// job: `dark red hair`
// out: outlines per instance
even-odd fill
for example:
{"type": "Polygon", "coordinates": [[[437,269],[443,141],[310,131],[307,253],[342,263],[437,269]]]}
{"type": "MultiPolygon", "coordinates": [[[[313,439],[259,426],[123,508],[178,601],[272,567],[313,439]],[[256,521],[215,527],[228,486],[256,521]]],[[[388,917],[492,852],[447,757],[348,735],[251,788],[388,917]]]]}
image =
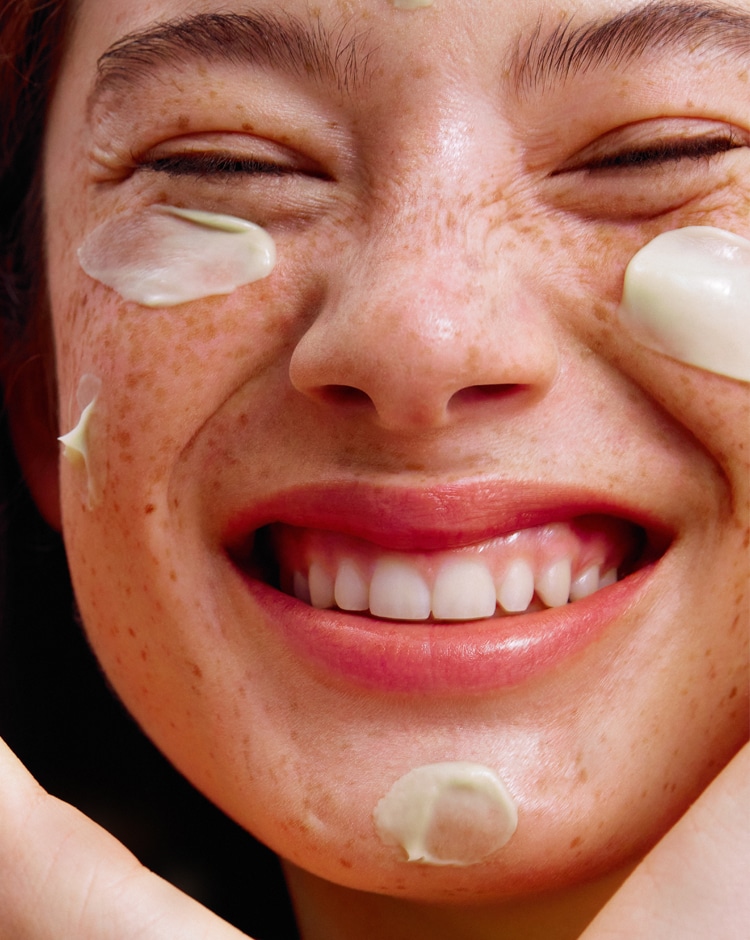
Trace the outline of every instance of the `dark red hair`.
{"type": "Polygon", "coordinates": [[[71,0],[7,0],[0,7],[0,365],[7,381],[9,368],[26,354],[42,331],[39,322],[46,308],[40,180],[40,156],[47,107],[63,49],[66,24],[70,14],[71,0]]]}

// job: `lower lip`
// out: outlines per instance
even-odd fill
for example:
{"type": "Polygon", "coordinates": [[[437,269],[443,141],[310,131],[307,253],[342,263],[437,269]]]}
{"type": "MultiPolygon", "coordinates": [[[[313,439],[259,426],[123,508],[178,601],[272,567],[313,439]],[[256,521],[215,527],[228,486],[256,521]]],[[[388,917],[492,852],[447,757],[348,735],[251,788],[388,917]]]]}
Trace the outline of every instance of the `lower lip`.
{"type": "Polygon", "coordinates": [[[274,631],[278,632],[297,656],[332,678],[387,692],[459,693],[482,692],[514,686],[544,674],[598,639],[631,606],[654,568],[651,564],[614,585],[573,604],[534,613],[477,621],[447,624],[418,624],[376,620],[331,610],[318,610],[242,573],[246,585],[274,631]]]}

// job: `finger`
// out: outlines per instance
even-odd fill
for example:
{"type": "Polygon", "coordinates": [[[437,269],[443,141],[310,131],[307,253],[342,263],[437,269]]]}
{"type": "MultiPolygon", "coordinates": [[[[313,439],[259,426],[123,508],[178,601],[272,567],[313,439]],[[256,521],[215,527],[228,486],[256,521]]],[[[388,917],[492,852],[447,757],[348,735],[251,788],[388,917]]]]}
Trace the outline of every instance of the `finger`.
{"type": "Polygon", "coordinates": [[[750,868],[750,744],[743,749],[707,789],[683,818],[652,851],[582,935],[580,940],[631,940],[642,937],[675,938],[682,940],[746,940],[750,921],[750,894],[747,881],[750,868]]]}
{"type": "Polygon", "coordinates": [[[246,936],[162,879],[145,869],[123,845],[77,810],[44,792],[6,745],[0,739],[0,940],[58,940],[72,936],[79,940],[215,940],[247,940],[246,936]]]}

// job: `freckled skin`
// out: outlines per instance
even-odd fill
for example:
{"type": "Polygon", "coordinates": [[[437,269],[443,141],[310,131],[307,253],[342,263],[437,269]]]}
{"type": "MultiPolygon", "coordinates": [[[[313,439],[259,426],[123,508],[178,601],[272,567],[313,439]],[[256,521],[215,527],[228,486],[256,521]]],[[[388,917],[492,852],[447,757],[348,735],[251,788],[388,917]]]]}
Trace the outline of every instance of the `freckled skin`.
{"type": "MultiPolygon", "coordinates": [[[[523,161],[562,161],[610,127],[575,95],[497,102],[498,30],[488,3],[440,3],[427,12],[401,13],[366,0],[345,4],[378,45],[370,80],[357,100],[292,85],[311,117],[296,129],[252,110],[259,75],[219,71],[215,98],[201,104],[205,80],[183,70],[179,83],[141,100],[140,123],[173,134],[248,130],[336,165],[336,184],[286,181],[271,200],[256,183],[210,189],[148,173],[102,182],[87,153],[95,133],[123,155],[137,132],[122,115],[85,127],[85,103],[96,57],[123,33],[182,11],[177,0],[146,4],[86,0],[72,47],[79,67],[64,69],[51,114],[46,166],[47,235],[61,421],[65,423],[82,373],[102,380],[101,409],[91,428],[92,472],[107,475],[103,502],[90,512],[74,467],[61,468],[64,529],[78,599],[91,642],[116,690],[159,747],[210,797],[294,864],[342,884],[416,899],[500,899],[600,875],[623,866],[654,843],[730,758],[747,735],[748,389],[643,351],[618,330],[616,316],[625,266],[637,249],[664,229],[706,223],[750,235],[748,149],[730,156],[732,173],[713,168],[703,190],[654,218],[642,217],[652,190],[633,190],[636,218],[609,218],[570,210],[571,181],[555,182],[523,161]],[[388,698],[326,682],[288,651],[276,631],[237,589],[220,540],[227,514],[299,483],[360,479],[417,486],[467,478],[599,485],[601,492],[635,499],[679,535],[648,598],[602,639],[550,674],[502,693],[467,699],[388,698]],[[163,200],[253,218],[274,234],[280,259],[272,276],[233,293],[168,310],[144,310],[85,277],[74,256],[85,235],[112,214],[163,200]],[[420,763],[470,759],[495,767],[518,800],[521,823],[507,850],[470,871],[405,869],[374,833],[370,813],[391,780],[420,763]]],[[[714,87],[694,88],[694,70],[674,75],[674,113],[701,114],[702,101],[722,99],[714,87]]],[[[533,29],[541,4],[513,4],[513,15],[533,29]]],[[[643,93],[622,121],[645,118],[643,93]]],[[[727,120],[740,121],[745,111],[729,102],[727,120]]],[[[340,4],[324,2],[322,15],[338,17],[340,4]]]]}

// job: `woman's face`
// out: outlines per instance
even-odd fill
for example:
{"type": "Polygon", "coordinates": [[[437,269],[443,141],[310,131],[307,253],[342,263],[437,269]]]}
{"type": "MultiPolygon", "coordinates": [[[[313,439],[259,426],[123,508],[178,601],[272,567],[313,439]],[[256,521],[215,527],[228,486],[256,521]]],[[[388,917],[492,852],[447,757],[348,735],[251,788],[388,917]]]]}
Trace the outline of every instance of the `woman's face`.
{"type": "Polygon", "coordinates": [[[750,1],[701,19],[661,3],[437,0],[428,9],[396,10],[388,0],[231,0],[82,0],[51,112],[45,157],[48,261],[63,433],[70,430],[100,382],[89,424],[87,461],[61,463],[63,524],[78,601],[90,640],[117,692],[159,747],[216,803],[293,863],[339,883],[408,897],[501,897],[569,881],[623,864],[655,840],[725,763],[747,734],[748,390],[640,348],[617,324],[624,267],[636,251],[663,230],[710,224],[750,237],[750,1]],[[76,251],[99,224],[159,203],[228,214],[259,223],[273,236],[279,260],[270,276],[224,295],[155,310],[129,302],[82,271],[76,251]],[[417,766],[454,760],[479,762],[497,771],[518,804],[519,828],[507,848],[466,870],[409,865],[377,836],[371,812],[396,779],[417,766]],[[530,569],[540,595],[569,564],[574,579],[592,566],[619,567],[619,581],[568,604],[485,618],[467,606],[484,579],[520,597],[530,569]],[[354,567],[365,580],[385,578],[374,613],[315,608],[342,570],[354,567]],[[443,620],[407,619],[398,604],[439,590],[456,606],[443,620]],[[130,33],[100,72],[98,57],[130,33]],[[184,27],[153,32],[156,22],[180,20],[184,27]]]}

